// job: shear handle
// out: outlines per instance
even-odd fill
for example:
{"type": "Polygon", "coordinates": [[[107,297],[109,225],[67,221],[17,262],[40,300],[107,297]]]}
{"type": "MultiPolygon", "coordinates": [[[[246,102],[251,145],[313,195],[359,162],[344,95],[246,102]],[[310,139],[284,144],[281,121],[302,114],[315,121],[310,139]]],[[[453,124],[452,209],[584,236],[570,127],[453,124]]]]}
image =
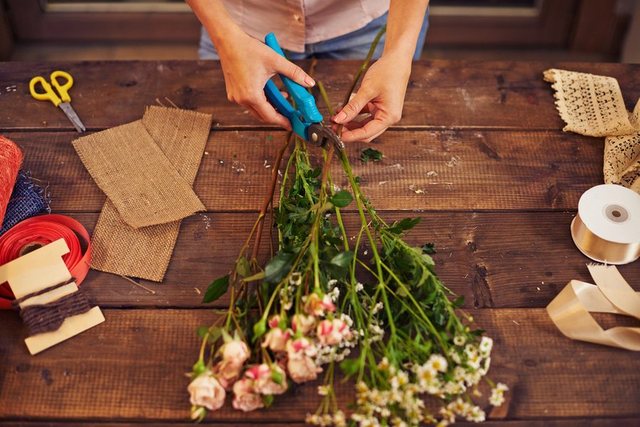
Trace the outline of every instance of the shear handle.
{"type": "MultiPolygon", "coordinates": [[[[316,105],[314,97],[302,86],[290,79],[282,75],[279,75],[282,81],[298,109],[303,117],[303,121],[309,123],[318,123],[322,122],[323,118],[316,105]]],[[[277,53],[282,56],[286,57],[278,42],[274,33],[272,32],[265,36],[265,43],[277,53]]]]}
{"type": "Polygon", "coordinates": [[[307,132],[308,124],[304,124],[304,118],[292,106],[284,97],[273,81],[269,80],[264,89],[265,94],[268,100],[275,108],[278,112],[286,117],[290,121],[293,131],[303,139],[307,140],[307,132]]]}

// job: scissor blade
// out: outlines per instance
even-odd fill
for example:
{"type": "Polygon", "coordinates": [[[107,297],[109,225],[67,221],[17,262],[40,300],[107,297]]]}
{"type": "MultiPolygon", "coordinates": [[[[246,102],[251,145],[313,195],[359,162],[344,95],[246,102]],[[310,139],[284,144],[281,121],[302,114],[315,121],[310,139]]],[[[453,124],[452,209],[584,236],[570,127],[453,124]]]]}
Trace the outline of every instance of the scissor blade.
{"type": "Polygon", "coordinates": [[[71,122],[77,131],[81,133],[87,130],[86,128],[74,110],[70,103],[60,103],[59,106],[71,122]]]}

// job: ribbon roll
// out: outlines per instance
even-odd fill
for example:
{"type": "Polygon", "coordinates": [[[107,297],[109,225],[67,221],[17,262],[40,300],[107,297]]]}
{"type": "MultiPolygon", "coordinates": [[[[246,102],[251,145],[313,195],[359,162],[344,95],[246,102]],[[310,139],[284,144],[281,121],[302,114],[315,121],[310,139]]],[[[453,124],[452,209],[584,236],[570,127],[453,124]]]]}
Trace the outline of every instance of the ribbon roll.
{"type": "MultiPolygon", "coordinates": [[[[49,214],[33,217],[22,221],[0,237],[0,266],[16,259],[26,254],[61,238],[64,239],[69,249],[69,253],[63,256],[63,260],[78,285],[84,280],[89,270],[91,257],[91,244],[88,232],[79,222],[72,218],[56,214],[49,214]]],[[[10,309],[13,294],[6,283],[0,285],[0,309],[10,309]]]]}
{"type": "Polygon", "coordinates": [[[588,267],[596,285],[576,280],[570,281],[566,286],[547,307],[547,311],[552,321],[565,336],[572,339],[616,347],[634,351],[640,351],[640,327],[616,327],[605,330],[600,326],[590,313],[593,312],[617,314],[630,316],[640,320],[640,293],[633,290],[614,266],[597,265],[593,264],[588,267]]]}
{"type": "Polygon", "coordinates": [[[593,187],[585,192],[580,198],[578,206],[578,213],[571,224],[571,233],[574,243],[583,254],[596,261],[607,264],[626,264],[632,262],[640,257],[640,195],[629,189],[616,184],[605,184],[593,187]]]}

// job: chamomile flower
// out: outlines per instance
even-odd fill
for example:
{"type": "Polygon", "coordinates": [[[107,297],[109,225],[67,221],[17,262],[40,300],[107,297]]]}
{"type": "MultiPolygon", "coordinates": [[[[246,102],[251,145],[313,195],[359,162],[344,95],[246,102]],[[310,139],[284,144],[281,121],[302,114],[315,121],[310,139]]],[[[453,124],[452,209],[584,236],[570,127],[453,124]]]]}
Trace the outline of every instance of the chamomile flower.
{"type": "Polygon", "coordinates": [[[504,394],[508,389],[506,385],[502,383],[498,383],[491,391],[491,395],[489,401],[492,406],[498,406],[502,405],[505,401],[504,394]]]}
{"type": "Polygon", "coordinates": [[[467,421],[473,422],[477,423],[484,422],[486,417],[485,413],[482,409],[477,406],[474,406],[470,408],[465,417],[467,421]]]}
{"type": "Polygon", "coordinates": [[[292,286],[298,286],[301,284],[302,280],[302,274],[298,272],[295,272],[291,274],[289,280],[289,284],[292,286]]]}
{"type": "Polygon", "coordinates": [[[453,341],[456,346],[463,346],[466,342],[466,337],[462,335],[459,335],[455,336],[453,341]]]}
{"type": "Polygon", "coordinates": [[[428,368],[430,368],[435,371],[440,372],[446,372],[448,365],[447,360],[442,355],[436,354],[432,354],[426,364],[428,368]]]}
{"type": "Polygon", "coordinates": [[[483,336],[480,343],[478,347],[480,354],[485,357],[489,355],[492,349],[493,345],[493,341],[490,337],[484,336],[483,336]]]}
{"type": "Polygon", "coordinates": [[[372,313],[375,314],[379,312],[384,306],[382,302],[378,302],[372,309],[372,313]]]}

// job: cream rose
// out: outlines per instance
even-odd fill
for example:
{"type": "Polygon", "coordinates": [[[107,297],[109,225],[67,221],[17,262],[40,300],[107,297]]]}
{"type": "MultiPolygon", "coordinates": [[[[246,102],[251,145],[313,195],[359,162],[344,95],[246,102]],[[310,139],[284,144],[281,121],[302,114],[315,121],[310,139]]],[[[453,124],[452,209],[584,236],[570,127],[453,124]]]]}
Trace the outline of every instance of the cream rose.
{"type": "Polygon", "coordinates": [[[251,368],[247,371],[246,375],[254,380],[254,390],[259,393],[265,395],[277,395],[282,394],[287,390],[288,386],[285,373],[283,369],[277,365],[270,366],[266,364],[262,364],[251,368]],[[273,378],[279,378],[278,382],[273,378]]]}
{"type": "Polygon", "coordinates": [[[207,370],[196,378],[189,384],[188,389],[190,396],[190,402],[192,405],[204,407],[212,411],[216,410],[223,406],[226,395],[225,391],[211,371],[207,370]]]}
{"type": "Polygon", "coordinates": [[[240,376],[243,366],[242,364],[238,364],[234,361],[227,361],[223,360],[214,366],[213,371],[223,388],[230,390],[233,384],[240,376]]]}
{"type": "Polygon", "coordinates": [[[275,352],[282,352],[286,351],[286,342],[290,339],[291,335],[290,330],[284,331],[277,327],[275,327],[267,332],[262,343],[262,347],[267,347],[275,352]]]}
{"type": "Polygon", "coordinates": [[[224,361],[230,362],[238,365],[242,365],[245,361],[249,359],[250,355],[249,349],[245,342],[238,340],[233,340],[226,343],[220,348],[220,352],[224,361]]]}
{"type": "Polygon", "coordinates": [[[233,387],[234,397],[232,405],[235,409],[247,412],[255,410],[264,407],[264,404],[260,395],[254,392],[254,381],[249,378],[243,378],[235,383],[233,387]]]}
{"type": "Polygon", "coordinates": [[[297,383],[301,383],[317,379],[318,373],[322,372],[322,368],[318,367],[311,358],[303,354],[297,354],[292,357],[290,355],[287,365],[287,370],[291,379],[297,383]]]}
{"type": "Polygon", "coordinates": [[[316,322],[315,317],[302,314],[297,314],[293,316],[292,323],[292,328],[294,332],[299,332],[303,334],[307,334],[311,330],[312,330],[316,322]]]}

